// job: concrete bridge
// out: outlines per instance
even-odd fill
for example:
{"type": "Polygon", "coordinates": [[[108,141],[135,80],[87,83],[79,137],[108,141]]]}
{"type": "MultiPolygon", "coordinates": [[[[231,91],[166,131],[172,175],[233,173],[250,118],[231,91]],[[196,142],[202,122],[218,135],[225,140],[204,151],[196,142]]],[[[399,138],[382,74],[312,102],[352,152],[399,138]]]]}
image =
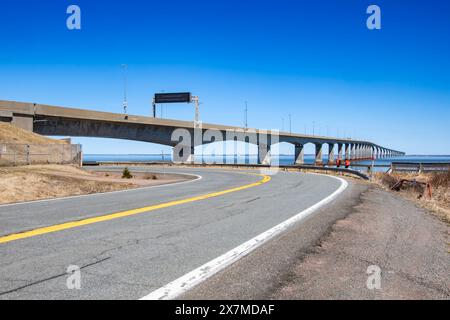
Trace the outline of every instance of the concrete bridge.
{"type": "Polygon", "coordinates": [[[317,165],[322,165],[323,146],[327,144],[328,160],[328,165],[334,165],[336,160],[348,159],[355,161],[366,159],[381,158],[404,155],[404,153],[384,147],[368,141],[319,136],[305,135],[283,132],[276,133],[276,140],[270,131],[204,123],[200,124],[189,121],[182,121],[95,111],[12,101],[0,101],[0,121],[10,122],[16,126],[42,135],[53,136],[95,137],[121,139],[150,142],[174,147],[184,145],[188,148],[174,149],[182,163],[193,161],[194,147],[198,145],[227,140],[243,141],[256,144],[258,148],[258,163],[270,164],[270,152],[272,143],[285,142],[295,145],[295,164],[304,164],[304,146],[308,143],[315,144],[315,161],[317,165]],[[181,130],[190,134],[191,140],[187,141],[178,134],[181,130]],[[217,139],[217,135],[208,134],[208,130],[222,134],[223,139],[217,139]],[[197,131],[200,131],[203,138],[200,142],[194,138],[197,131]]]}

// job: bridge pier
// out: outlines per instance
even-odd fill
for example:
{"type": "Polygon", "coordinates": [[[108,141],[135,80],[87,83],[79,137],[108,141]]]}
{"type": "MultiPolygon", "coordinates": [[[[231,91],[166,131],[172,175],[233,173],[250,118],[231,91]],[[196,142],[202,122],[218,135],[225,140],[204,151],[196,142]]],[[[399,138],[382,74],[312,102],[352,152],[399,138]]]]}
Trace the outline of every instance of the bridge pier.
{"type": "Polygon", "coordinates": [[[334,165],[335,163],[335,154],[334,150],[335,144],[333,143],[328,143],[328,165],[334,165]]]}
{"type": "Polygon", "coordinates": [[[271,157],[270,153],[271,145],[269,144],[261,144],[261,142],[258,146],[258,164],[269,165],[271,164],[271,157]]]}
{"type": "Polygon", "coordinates": [[[337,144],[338,148],[338,154],[337,158],[341,163],[343,159],[343,144],[341,143],[339,143],[337,144]]]}
{"type": "Polygon", "coordinates": [[[190,164],[194,163],[195,159],[195,151],[194,153],[195,148],[193,147],[187,147],[187,146],[182,148],[176,149],[178,148],[173,148],[173,156],[172,158],[174,163],[183,164],[190,164]]]}
{"type": "Polygon", "coordinates": [[[347,159],[345,160],[350,159],[350,145],[349,143],[345,143],[345,159],[347,159]]]}
{"type": "Polygon", "coordinates": [[[302,165],[304,164],[304,145],[302,144],[294,144],[295,150],[295,164],[302,165]]]}
{"type": "Polygon", "coordinates": [[[323,164],[323,160],[322,151],[323,144],[319,143],[315,143],[315,165],[317,166],[321,166],[323,164]]]}

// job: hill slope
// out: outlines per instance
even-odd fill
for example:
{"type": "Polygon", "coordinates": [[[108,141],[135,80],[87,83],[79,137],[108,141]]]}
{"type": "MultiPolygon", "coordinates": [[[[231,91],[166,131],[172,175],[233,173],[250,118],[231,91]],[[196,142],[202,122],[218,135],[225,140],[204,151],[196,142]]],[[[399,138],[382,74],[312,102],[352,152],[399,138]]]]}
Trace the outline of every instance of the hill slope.
{"type": "Polygon", "coordinates": [[[67,144],[66,141],[52,139],[14,126],[9,123],[3,122],[0,121],[0,144],[39,144],[43,145],[54,144],[67,144]]]}

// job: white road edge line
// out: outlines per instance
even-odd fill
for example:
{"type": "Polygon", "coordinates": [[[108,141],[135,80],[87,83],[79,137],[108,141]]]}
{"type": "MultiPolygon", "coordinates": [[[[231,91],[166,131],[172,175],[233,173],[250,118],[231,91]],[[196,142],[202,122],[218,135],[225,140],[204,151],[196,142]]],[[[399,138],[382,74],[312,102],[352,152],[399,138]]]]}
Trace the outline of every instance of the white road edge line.
{"type": "Polygon", "coordinates": [[[284,231],[294,224],[302,220],[321,207],[331,202],[348,187],[348,182],[342,178],[331,176],[327,176],[339,180],[341,183],[340,187],[330,195],[317,203],[270,229],[262,233],[246,242],[190,272],[160,288],[139,299],[140,300],[169,300],[181,295],[207,279],[240,259],[271,239],[284,231]]]}
{"type": "Polygon", "coordinates": [[[199,175],[195,174],[184,173],[172,172],[165,172],[171,174],[176,174],[194,176],[195,179],[184,181],[159,185],[143,187],[139,187],[130,189],[113,191],[88,194],[73,196],[62,197],[37,200],[26,201],[13,203],[0,204],[0,208],[4,207],[13,206],[25,205],[30,204],[43,202],[60,201],[71,199],[75,199],[85,197],[90,197],[120,193],[130,192],[163,187],[172,186],[190,183],[201,180],[203,177],[199,175]]]}

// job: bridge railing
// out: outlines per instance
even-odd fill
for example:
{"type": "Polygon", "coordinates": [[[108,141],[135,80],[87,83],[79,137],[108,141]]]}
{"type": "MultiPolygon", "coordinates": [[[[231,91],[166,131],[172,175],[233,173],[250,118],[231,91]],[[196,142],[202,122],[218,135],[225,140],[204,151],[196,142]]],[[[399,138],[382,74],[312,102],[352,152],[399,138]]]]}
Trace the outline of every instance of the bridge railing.
{"type": "Polygon", "coordinates": [[[0,166],[11,166],[35,164],[67,164],[82,165],[82,150],[81,145],[75,144],[0,144],[0,166]]]}

